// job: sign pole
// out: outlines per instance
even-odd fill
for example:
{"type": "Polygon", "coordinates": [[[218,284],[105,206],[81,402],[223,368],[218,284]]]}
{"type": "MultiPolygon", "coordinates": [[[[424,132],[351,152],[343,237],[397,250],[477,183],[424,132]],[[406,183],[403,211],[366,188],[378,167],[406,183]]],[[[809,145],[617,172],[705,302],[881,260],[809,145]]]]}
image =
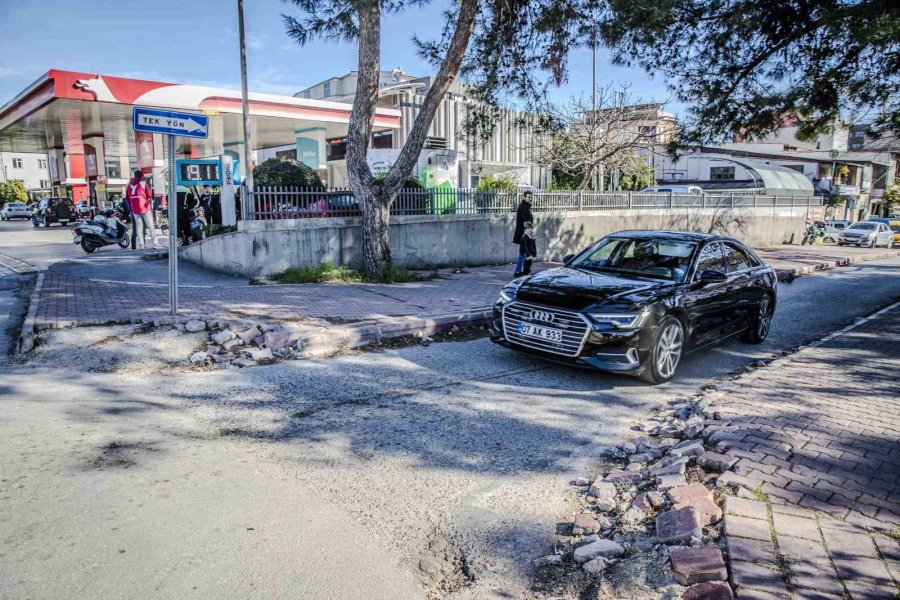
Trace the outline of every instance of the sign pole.
{"type": "Polygon", "coordinates": [[[169,227],[168,254],[169,280],[169,306],[171,315],[176,317],[178,308],[178,238],[177,205],[176,163],[175,152],[175,136],[167,133],[168,151],[168,202],[167,206],[169,227]]]}

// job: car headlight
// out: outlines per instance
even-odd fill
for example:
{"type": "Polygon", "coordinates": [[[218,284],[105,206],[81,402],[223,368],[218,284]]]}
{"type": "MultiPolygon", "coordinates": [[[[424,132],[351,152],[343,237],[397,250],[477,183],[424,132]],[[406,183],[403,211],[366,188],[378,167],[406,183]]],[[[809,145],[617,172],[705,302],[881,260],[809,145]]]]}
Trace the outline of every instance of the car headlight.
{"type": "Polygon", "coordinates": [[[617,328],[624,329],[636,328],[642,325],[649,313],[648,311],[637,313],[589,313],[590,317],[597,323],[611,325],[617,328]]]}
{"type": "Polygon", "coordinates": [[[504,304],[515,300],[517,291],[517,286],[505,286],[500,292],[496,303],[504,304]]]}

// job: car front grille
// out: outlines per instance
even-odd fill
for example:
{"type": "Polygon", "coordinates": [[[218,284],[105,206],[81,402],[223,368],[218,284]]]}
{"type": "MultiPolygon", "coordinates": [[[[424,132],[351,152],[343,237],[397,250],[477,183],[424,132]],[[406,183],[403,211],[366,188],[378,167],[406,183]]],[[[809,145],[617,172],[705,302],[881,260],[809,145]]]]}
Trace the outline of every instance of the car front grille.
{"type": "Polygon", "coordinates": [[[544,306],[515,301],[503,307],[502,319],[505,339],[510,343],[545,352],[575,358],[580,352],[586,339],[589,328],[587,321],[580,313],[544,306]],[[562,330],[562,341],[558,342],[526,336],[519,333],[519,325],[525,323],[562,330]]]}

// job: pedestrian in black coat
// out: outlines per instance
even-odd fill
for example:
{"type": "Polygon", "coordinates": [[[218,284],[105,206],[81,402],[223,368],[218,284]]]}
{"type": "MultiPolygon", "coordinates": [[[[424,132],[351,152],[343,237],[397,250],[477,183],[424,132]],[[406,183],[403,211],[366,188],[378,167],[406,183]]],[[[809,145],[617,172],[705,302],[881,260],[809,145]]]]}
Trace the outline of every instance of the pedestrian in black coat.
{"type": "MultiPolygon", "coordinates": [[[[523,195],[522,200],[517,208],[516,215],[516,225],[513,239],[513,243],[517,245],[521,243],[523,234],[525,229],[525,223],[533,223],[533,218],[531,210],[532,198],[532,191],[526,191],[523,195]]],[[[524,256],[520,253],[518,257],[514,274],[518,275],[522,273],[524,268],[524,256]]]]}
{"type": "Polygon", "coordinates": [[[535,258],[537,253],[535,235],[531,221],[524,224],[524,230],[521,237],[519,254],[520,258],[524,257],[524,262],[522,270],[515,275],[529,275],[531,272],[532,263],[535,258]]]}

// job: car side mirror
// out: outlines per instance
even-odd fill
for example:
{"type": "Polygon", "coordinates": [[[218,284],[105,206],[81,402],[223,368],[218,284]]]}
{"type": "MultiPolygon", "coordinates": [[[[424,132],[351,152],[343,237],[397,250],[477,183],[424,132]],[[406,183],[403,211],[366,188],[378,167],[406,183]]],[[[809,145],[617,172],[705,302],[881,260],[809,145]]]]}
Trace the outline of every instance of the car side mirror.
{"type": "Polygon", "coordinates": [[[721,282],[726,280],[726,276],[723,272],[716,270],[705,270],[700,273],[698,280],[705,283],[710,283],[721,282]]]}
{"type": "Polygon", "coordinates": [[[577,255],[573,254],[567,254],[562,259],[564,264],[567,264],[577,255]]]}

